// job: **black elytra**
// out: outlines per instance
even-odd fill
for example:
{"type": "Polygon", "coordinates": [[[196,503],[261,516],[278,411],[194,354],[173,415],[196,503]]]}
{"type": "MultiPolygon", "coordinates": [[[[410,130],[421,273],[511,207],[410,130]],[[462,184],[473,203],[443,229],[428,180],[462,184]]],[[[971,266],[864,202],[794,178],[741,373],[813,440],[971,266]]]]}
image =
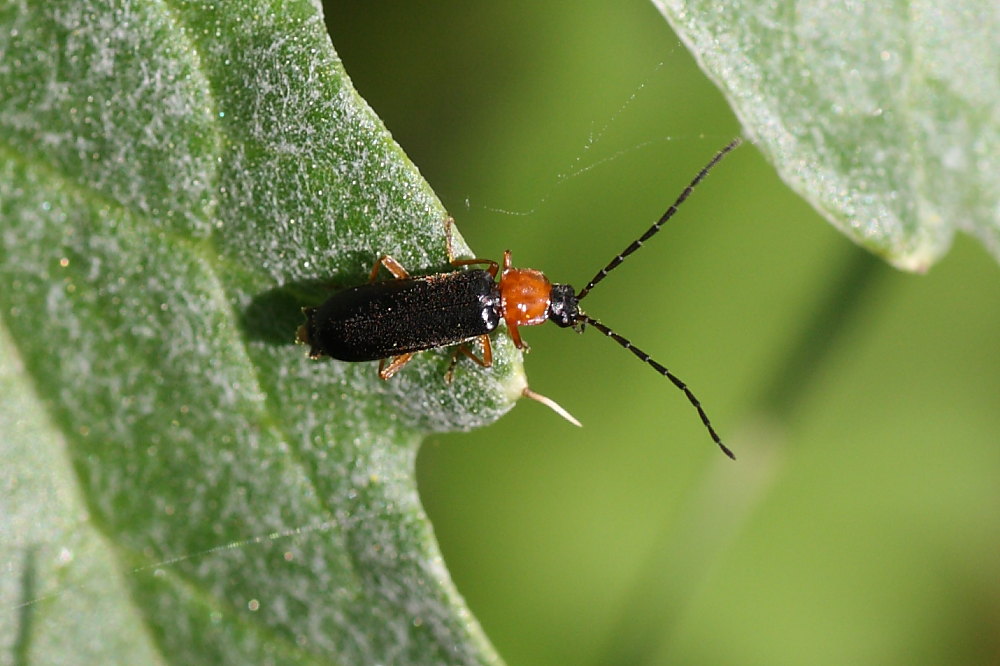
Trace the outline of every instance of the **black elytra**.
{"type": "Polygon", "coordinates": [[[488,334],[497,328],[501,320],[499,290],[493,276],[483,268],[424,276],[400,278],[366,284],[342,290],[318,307],[306,310],[308,330],[306,336],[311,345],[310,357],[326,356],[343,361],[373,361],[404,354],[457,344],[488,334]]]}
{"type": "MultiPolygon", "coordinates": [[[[488,368],[492,363],[492,347],[489,336],[504,321],[517,348],[525,348],[518,327],[550,321],[582,332],[589,324],[624,347],[683,391],[716,444],[730,459],[736,457],[722,442],[698,399],[684,382],[621,335],[581,311],[578,303],[610,272],[660,230],[715,165],[741,143],[737,137],[716,154],[658,220],[595,275],[579,294],[569,284],[553,284],[538,270],[512,268],[510,250],[505,251],[502,268],[495,261],[483,259],[456,259],[452,250],[450,218],[445,221],[448,258],[455,267],[486,266],[413,277],[392,257],[382,256],[374,265],[368,283],[339,291],[318,307],[303,309],[307,321],[298,330],[297,341],[309,345],[312,359],[326,356],[343,361],[355,362],[380,360],[379,377],[388,380],[419,351],[458,345],[445,379],[449,381],[459,353],[488,368]],[[482,347],[482,358],[473,355],[468,344],[478,339],[482,347]],[[394,279],[375,281],[381,267],[392,273],[394,279]]],[[[554,402],[525,388],[523,394],[546,404],[576,424],[575,420],[554,402]]]]}

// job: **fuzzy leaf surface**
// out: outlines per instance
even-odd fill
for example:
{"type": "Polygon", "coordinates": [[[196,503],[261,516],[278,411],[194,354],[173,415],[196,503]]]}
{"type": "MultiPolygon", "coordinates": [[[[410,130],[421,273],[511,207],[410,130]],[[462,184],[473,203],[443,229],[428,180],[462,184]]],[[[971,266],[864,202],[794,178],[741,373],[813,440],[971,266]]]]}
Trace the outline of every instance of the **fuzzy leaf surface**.
{"type": "Polygon", "coordinates": [[[900,268],[923,272],[946,252],[957,229],[974,235],[1000,260],[1000,39],[1000,4],[972,0],[860,3],[819,0],[717,3],[706,0],[652,0],[730,100],[747,134],[767,156],[784,180],[845,235],[900,268]]]}
{"type": "Polygon", "coordinates": [[[491,422],[510,408],[524,381],[519,357],[501,336],[491,371],[462,362],[451,387],[442,382],[448,352],[423,353],[390,382],[377,380],[374,365],[309,360],[293,342],[303,306],[319,304],[335,288],[363,282],[377,256],[391,254],[415,274],[445,270],[444,209],[379,121],[351,87],[314,4],[301,0],[277,4],[246,0],[228,3],[67,0],[47,3],[7,3],[0,11],[0,420],[0,563],[0,649],[3,663],[313,663],[474,664],[495,662],[496,656],[450,582],[416,492],[413,468],[418,443],[427,432],[472,428],[491,422]]]}

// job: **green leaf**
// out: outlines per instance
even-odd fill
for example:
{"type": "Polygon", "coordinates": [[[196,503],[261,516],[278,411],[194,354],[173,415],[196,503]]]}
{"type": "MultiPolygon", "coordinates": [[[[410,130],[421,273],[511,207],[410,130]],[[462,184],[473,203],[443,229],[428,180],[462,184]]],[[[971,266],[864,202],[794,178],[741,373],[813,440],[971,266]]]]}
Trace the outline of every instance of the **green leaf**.
{"type": "Polygon", "coordinates": [[[0,655],[14,663],[493,663],[497,658],[450,582],[416,493],[413,468],[417,445],[426,432],[472,428],[491,422],[509,409],[525,384],[519,356],[505,336],[497,339],[492,370],[461,362],[453,386],[443,384],[448,351],[421,354],[389,383],[377,380],[374,365],[310,361],[293,341],[302,306],[323,301],[330,288],[362,282],[379,254],[390,254],[415,273],[446,269],[442,206],[344,75],[315,5],[307,2],[152,3],[67,0],[0,8],[0,411],[0,563],[0,655]]]}
{"type": "Polygon", "coordinates": [[[956,228],[977,236],[995,257],[1000,258],[1000,46],[1000,5],[966,0],[954,2],[824,3],[738,2],[722,6],[713,1],[652,0],[728,97],[747,133],[772,162],[783,179],[847,236],[902,269],[924,271],[947,251],[956,228]]]}

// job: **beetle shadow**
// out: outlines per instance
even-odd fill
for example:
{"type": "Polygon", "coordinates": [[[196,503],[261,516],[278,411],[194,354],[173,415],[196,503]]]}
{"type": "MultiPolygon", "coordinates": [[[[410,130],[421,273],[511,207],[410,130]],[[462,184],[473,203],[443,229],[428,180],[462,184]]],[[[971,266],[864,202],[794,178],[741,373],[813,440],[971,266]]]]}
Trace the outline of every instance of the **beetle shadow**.
{"type": "MultiPolygon", "coordinates": [[[[338,290],[366,283],[375,258],[366,253],[349,253],[340,264],[345,267],[333,273],[331,277],[288,282],[254,295],[248,304],[239,315],[239,324],[247,341],[279,346],[296,344],[296,330],[306,321],[301,309],[320,306],[338,290]],[[358,267],[369,266],[358,273],[358,267]]],[[[383,270],[377,279],[384,280],[392,277],[383,270]]]]}
{"type": "Polygon", "coordinates": [[[252,297],[246,308],[240,313],[239,323],[247,340],[278,346],[296,344],[296,331],[305,320],[302,310],[308,307],[317,307],[328,299],[339,289],[364,283],[367,276],[342,273],[331,279],[314,279],[290,282],[259,293],[252,297]]]}
{"type": "Polygon", "coordinates": [[[291,283],[270,289],[254,296],[240,315],[240,325],[249,341],[263,342],[272,345],[289,345],[295,343],[295,330],[304,320],[302,309],[322,302],[324,292],[331,293],[330,285],[317,281],[311,282],[291,283]]]}

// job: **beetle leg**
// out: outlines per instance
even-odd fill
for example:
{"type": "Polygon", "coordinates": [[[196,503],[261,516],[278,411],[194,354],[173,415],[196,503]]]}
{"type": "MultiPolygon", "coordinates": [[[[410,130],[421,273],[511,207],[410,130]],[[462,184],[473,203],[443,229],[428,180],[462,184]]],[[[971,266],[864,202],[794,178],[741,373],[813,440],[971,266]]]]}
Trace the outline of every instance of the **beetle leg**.
{"type": "Polygon", "coordinates": [[[383,380],[388,380],[406,364],[410,361],[414,354],[413,352],[392,357],[389,359],[381,359],[379,367],[379,377],[383,380]],[[385,362],[388,360],[388,364],[385,362]]]}
{"type": "Polygon", "coordinates": [[[453,241],[452,228],[454,221],[452,217],[447,216],[444,221],[446,248],[447,255],[449,262],[453,264],[456,259],[453,247],[453,241]]]}
{"type": "MultiPolygon", "coordinates": [[[[450,259],[450,263],[455,266],[470,265],[484,265],[489,267],[486,270],[495,278],[500,270],[498,263],[492,260],[476,258],[463,260],[455,259],[450,259]]],[[[511,267],[511,254],[509,250],[505,250],[503,268],[505,270],[511,267]]],[[[451,250],[449,245],[449,256],[451,257],[451,250]]],[[[449,243],[450,245],[450,234],[449,236],[449,243]]]]}
{"type": "Polygon", "coordinates": [[[499,270],[497,262],[487,259],[457,259],[454,252],[453,243],[452,226],[454,222],[453,218],[447,217],[444,222],[446,241],[446,249],[449,262],[452,266],[483,265],[488,267],[486,270],[495,278],[499,270]]]}
{"type": "Polygon", "coordinates": [[[492,366],[492,344],[488,335],[482,335],[479,339],[483,349],[482,366],[487,368],[492,366]]]}
{"type": "Polygon", "coordinates": [[[459,359],[459,355],[464,355],[482,367],[488,368],[492,366],[492,345],[488,335],[481,335],[479,340],[483,350],[482,358],[476,356],[471,350],[468,345],[464,343],[457,346],[452,355],[448,369],[445,374],[445,384],[449,384],[453,381],[454,369],[459,359]]]}
{"type": "Polygon", "coordinates": [[[486,269],[494,279],[499,271],[499,267],[496,261],[485,259],[461,259],[451,261],[452,266],[477,265],[484,265],[488,267],[486,269]]]}
{"type": "Polygon", "coordinates": [[[517,325],[508,323],[508,332],[517,349],[528,351],[528,346],[522,339],[517,325]]]}
{"type": "Polygon", "coordinates": [[[408,272],[399,262],[389,255],[384,255],[376,261],[370,274],[369,283],[375,282],[378,272],[380,267],[384,267],[397,279],[409,277],[408,272]]]}
{"type": "Polygon", "coordinates": [[[445,384],[449,386],[452,382],[454,377],[454,371],[460,356],[462,350],[461,346],[455,348],[451,355],[448,368],[445,373],[444,378],[445,384]]]}
{"type": "Polygon", "coordinates": [[[484,334],[478,338],[483,349],[483,353],[482,358],[477,357],[471,350],[467,344],[458,345],[457,352],[463,354],[482,367],[488,368],[492,366],[492,346],[489,336],[484,334]]]}

